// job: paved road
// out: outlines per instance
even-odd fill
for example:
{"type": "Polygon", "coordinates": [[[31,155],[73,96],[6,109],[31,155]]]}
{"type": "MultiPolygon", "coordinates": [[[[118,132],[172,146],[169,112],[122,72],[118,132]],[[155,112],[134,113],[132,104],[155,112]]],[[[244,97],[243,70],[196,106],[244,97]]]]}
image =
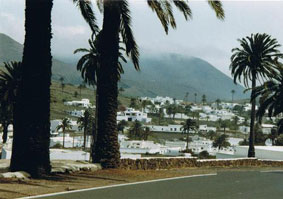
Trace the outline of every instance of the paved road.
{"type": "Polygon", "coordinates": [[[46,197],[41,197],[45,199],[122,199],[278,199],[283,199],[283,172],[263,172],[255,171],[243,172],[237,172],[221,172],[216,175],[190,178],[175,179],[166,181],[150,182],[146,183],[100,189],[66,194],[46,197]]]}

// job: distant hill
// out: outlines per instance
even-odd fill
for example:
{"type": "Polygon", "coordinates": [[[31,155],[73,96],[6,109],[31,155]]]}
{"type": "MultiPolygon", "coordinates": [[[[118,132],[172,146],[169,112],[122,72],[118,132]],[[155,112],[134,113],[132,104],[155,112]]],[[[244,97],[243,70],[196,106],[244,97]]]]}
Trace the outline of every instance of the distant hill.
{"type": "Polygon", "coordinates": [[[189,92],[189,99],[194,101],[194,93],[197,93],[197,98],[199,102],[204,93],[209,101],[218,99],[216,98],[231,100],[231,91],[233,88],[236,92],[234,96],[235,99],[241,99],[248,98],[247,94],[243,94],[244,87],[234,84],[231,78],[221,72],[204,60],[194,57],[186,57],[174,54],[166,54],[160,57],[145,57],[141,59],[141,71],[139,72],[135,71],[132,65],[129,64],[124,67],[125,73],[122,77],[121,86],[125,88],[125,93],[129,95],[148,96],[154,96],[158,95],[175,97],[179,99],[183,99],[186,92],[189,92]]]}
{"type": "MultiPolygon", "coordinates": [[[[23,45],[14,40],[8,36],[4,34],[0,33],[0,64],[4,62],[11,61],[19,61],[22,59],[23,45]]],[[[52,77],[54,80],[58,80],[63,76],[65,80],[66,83],[79,84],[82,82],[79,72],[77,72],[75,64],[67,64],[59,60],[53,58],[52,77]]]]}
{"type": "MultiPolygon", "coordinates": [[[[125,90],[124,94],[131,96],[145,96],[154,97],[158,95],[161,96],[170,96],[179,99],[183,99],[186,92],[189,92],[189,100],[194,100],[194,93],[197,93],[198,102],[203,94],[207,95],[207,100],[211,101],[218,98],[227,100],[231,100],[231,91],[233,88],[236,92],[234,97],[236,100],[248,98],[248,95],[243,93],[244,88],[239,85],[234,85],[233,80],[204,60],[194,57],[186,57],[174,54],[165,54],[158,57],[141,57],[141,71],[136,72],[130,62],[124,66],[125,74],[122,75],[122,79],[119,86],[123,87],[125,90]]],[[[6,61],[21,60],[23,47],[22,45],[6,35],[0,33],[0,64],[6,61]]],[[[79,73],[76,70],[75,63],[71,64],[67,64],[57,59],[53,59],[52,78],[58,80],[61,76],[65,77],[65,83],[80,84],[82,80],[79,73]]]]}

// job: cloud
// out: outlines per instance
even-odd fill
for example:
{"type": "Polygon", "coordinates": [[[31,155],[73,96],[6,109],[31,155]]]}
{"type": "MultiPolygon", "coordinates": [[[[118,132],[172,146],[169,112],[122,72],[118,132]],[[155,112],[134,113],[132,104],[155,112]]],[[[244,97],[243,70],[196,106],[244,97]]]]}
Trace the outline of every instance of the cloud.
{"type": "Polygon", "coordinates": [[[57,36],[55,37],[60,37],[72,39],[75,39],[75,37],[85,35],[89,33],[89,31],[87,31],[87,27],[86,26],[78,25],[74,26],[70,26],[54,25],[53,28],[53,33],[57,36]]]}

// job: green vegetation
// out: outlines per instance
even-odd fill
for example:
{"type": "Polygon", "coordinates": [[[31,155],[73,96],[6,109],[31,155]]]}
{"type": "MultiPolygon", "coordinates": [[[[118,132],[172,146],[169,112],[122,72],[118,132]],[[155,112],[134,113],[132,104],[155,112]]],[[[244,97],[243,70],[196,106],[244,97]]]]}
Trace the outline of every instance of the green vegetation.
{"type": "Polygon", "coordinates": [[[256,113],[255,107],[256,103],[255,91],[256,85],[257,80],[261,79],[265,79],[272,78],[276,74],[277,66],[276,60],[283,55],[279,50],[280,45],[278,44],[277,40],[266,34],[252,34],[250,37],[248,36],[239,40],[241,48],[236,48],[232,49],[233,54],[231,57],[231,63],[230,68],[235,84],[238,80],[240,82],[242,81],[247,88],[251,88],[251,102],[252,106],[250,118],[251,120],[250,125],[250,129],[249,148],[248,157],[255,157],[254,141],[255,139],[254,129],[256,113]]]}

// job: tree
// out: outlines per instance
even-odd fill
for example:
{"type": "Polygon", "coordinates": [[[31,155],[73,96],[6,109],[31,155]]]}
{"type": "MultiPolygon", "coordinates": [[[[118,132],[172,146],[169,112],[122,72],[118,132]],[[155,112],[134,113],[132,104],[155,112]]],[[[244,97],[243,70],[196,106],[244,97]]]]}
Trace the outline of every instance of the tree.
{"type": "Polygon", "coordinates": [[[221,100],[218,98],[219,99],[215,99],[217,100],[215,101],[217,105],[217,109],[221,108],[220,107],[221,100]]]}
{"type": "Polygon", "coordinates": [[[26,32],[25,37],[22,63],[23,69],[16,102],[14,109],[14,129],[12,154],[10,167],[11,171],[25,171],[29,173],[34,177],[39,176],[45,173],[49,173],[51,169],[49,154],[50,120],[50,95],[51,73],[52,58],[51,53],[51,11],[53,4],[53,0],[26,0],[25,19],[25,28],[26,32]]]}
{"type": "Polygon", "coordinates": [[[58,125],[56,129],[57,129],[58,132],[61,128],[62,129],[63,135],[63,149],[65,146],[65,134],[66,130],[68,130],[72,129],[72,127],[70,119],[65,117],[62,121],[63,122],[59,125],[58,125]]]}
{"type": "MultiPolygon", "coordinates": [[[[51,12],[53,4],[53,0],[26,0],[25,19],[25,31],[26,29],[22,63],[23,67],[22,78],[19,85],[18,94],[14,109],[14,121],[13,144],[11,162],[10,167],[11,171],[25,171],[29,173],[34,177],[38,177],[51,171],[49,153],[50,131],[50,95],[51,73],[52,58],[51,53],[51,12]]],[[[80,8],[82,15],[89,23],[92,29],[95,30],[95,18],[90,11],[89,1],[85,1],[73,0],[80,8]]]]}
{"type": "MultiPolygon", "coordinates": [[[[232,50],[233,54],[231,58],[230,70],[236,84],[237,81],[241,82],[241,78],[245,86],[249,88],[250,86],[250,80],[251,82],[251,90],[252,88],[251,96],[254,96],[254,92],[256,87],[256,81],[261,79],[265,79],[270,77],[276,72],[275,68],[275,58],[282,55],[278,49],[279,45],[276,39],[272,39],[270,35],[264,34],[253,34],[249,37],[243,38],[239,41],[242,48],[235,48],[232,50]]],[[[248,157],[255,157],[254,140],[254,127],[256,111],[255,109],[256,103],[256,99],[251,97],[251,102],[252,106],[251,113],[250,132],[248,157]]]]}
{"type": "MultiPolygon", "coordinates": [[[[126,53],[131,59],[136,69],[139,70],[139,53],[138,48],[131,30],[131,17],[127,0],[122,0],[120,1],[98,1],[99,8],[103,8],[103,21],[101,39],[101,65],[98,77],[98,83],[97,92],[99,96],[98,102],[99,106],[104,108],[98,110],[98,136],[94,162],[100,162],[105,167],[111,168],[119,167],[120,161],[119,148],[117,134],[117,128],[116,117],[117,111],[118,81],[119,78],[117,69],[119,42],[119,36],[121,36],[124,44],[125,44],[126,53]],[[109,143],[113,143],[110,146],[109,143]]],[[[152,11],[156,12],[157,16],[160,20],[164,28],[166,33],[168,33],[169,26],[176,29],[176,24],[172,9],[172,4],[176,6],[179,11],[184,15],[185,19],[189,19],[191,16],[191,11],[186,1],[155,1],[147,0],[148,4],[152,11]]],[[[209,1],[209,4],[216,12],[217,17],[224,19],[224,14],[221,3],[218,1],[209,1]]]]}
{"type": "Polygon", "coordinates": [[[124,129],[128,124],[128,122],[124,120],[123,120],[119,122],[117,126],[117,129],[118,131],[123,133],[124,135],[124,129]]]}
{"type": "Polygon", "coordinates": [[[159,108],[158,115],[158,122],[160,126],[161,120],[164,116],[164,109],[163,108],[159,108]]]}
{"type": "Polygon", "coordinates": [[[233,90],[235,89],[231,90],[232,98],[232,104],[234,102],[234,98],[235,90],[233,90]]]}
{"type": "Polygon", "coordinates": [[[142,123],[136,120],[135,120],[129,132],[129,135],[128,135],[130,139],[135,139],[133,140],[142,139],[143,137],[143,130],[142,123]]]}
{"type": "MultiPolygon", "coordinates": [[[[255,88],[254,92],[254,96],[251,97],[254,99],[260,97],[259,101],[260,103],[259,110],[258,108],[257,114],[257,118],[258,116],[260,123],[261,121],[263,116],[265,115],[266,111],[268,111],[268,116],[270,117],[275,116],[275,117],[283,113],[283,66],[281,63],[277,62],[278,70],[279,70],[279,74],[273,76],[271,80],[267,81],[262,85],[255,88]]],[[[281,118],[278,123],[278,132],[282,132],[283,125],[283,121],[281,118]]]]}
{"type": "Polygon", "coordinates": [[[226,148],[230,146],[230,144],[227,140],[228,136],[224,134],[221,135],[216,137],[213,143],[213,147],[217,147],[219,150],[223,148],[226,148]]]}
{"type": "Polygon", "coordinates": [[[4,70],[0,70],[0,113],[1,111],[0,117],[0,121],[3,127],[3,143],[6,143],[7,139],[8,131],[8,127],[13,121],[13,113],[17,95],[19,83],[21,79],[22,74],[22,70],[21,63],[19,62],[12,62],[10,63],[4,63],[4,70]]]}
{"type": "Polygon", "coordinates": [[[62,95],[65,87],[64,78],[65,77],[60,77],[60,79],[59,79],[61,83],[61,87],[62,95]]]}
{"type": "Polygon", "coordinates": [[[225,135],[226,132],[226,128],[228,127],[229,123],[229,121],[227,120],[222,120],[218,121],[220,122],[220,127],[223,128],[224,132],[225,135]]]}
{"type": "Polygon", "coordinates": [[[206,102],[206,95],[202,95],[202,104],[204,105],[206,102]]]}
{"type": "Polygon", "coordinates": [[[189,135],[190,131],[195,131],[197,127],[196,121],[191,119],[187,119],[183,124],[182,129],[184,134],[185,132],[187,136],[186,137],[186,151],[188,151],[189,135]]]}
{"type": "Polygon", "coordinates": [[[136,98],[132,98],[130,99],[130,103],[129,107],[136,109],[138,108],[137,101],[137,99],[136,98]]]}
{"type": "Polygon", "coordinates": [[[195,103],[196,105],[197,103],[197,93],[194,93],[195,103]]]}
{"type": "Polygon", "coordinates": [[[84,151],[86,148],[86,139],[87,135],[91,134],[92,130],[92,122],[94,119],[92,112],[92,110],[90,109],[86,109],[83,115],[84,116],[79,117],[77,123],[78,121],[79,127],[79,129],[84,131],[83,136],[84,138],[83,145],[84,151]]]}

